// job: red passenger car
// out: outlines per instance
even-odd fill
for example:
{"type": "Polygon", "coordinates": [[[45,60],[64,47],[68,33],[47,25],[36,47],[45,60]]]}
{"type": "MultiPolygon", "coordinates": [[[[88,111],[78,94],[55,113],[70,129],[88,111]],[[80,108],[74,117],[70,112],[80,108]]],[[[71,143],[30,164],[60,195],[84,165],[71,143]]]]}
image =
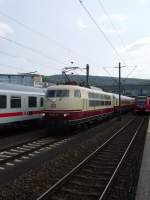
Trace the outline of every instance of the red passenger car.
{"type": "Polygon", "coordinates": [[[146,112],[150,112],[150,96],[147,96],[146,99],[146,105],[145,110],[146,112]]]}
{"type": "Polygon", "coordinates": [[[137,113],[142,113],[147,112],[148,109],[150,109],[150,102],[148,101],[148,97],[144,96],[137,96],[135,99],[135,107],[134,111],[137,113]]]}

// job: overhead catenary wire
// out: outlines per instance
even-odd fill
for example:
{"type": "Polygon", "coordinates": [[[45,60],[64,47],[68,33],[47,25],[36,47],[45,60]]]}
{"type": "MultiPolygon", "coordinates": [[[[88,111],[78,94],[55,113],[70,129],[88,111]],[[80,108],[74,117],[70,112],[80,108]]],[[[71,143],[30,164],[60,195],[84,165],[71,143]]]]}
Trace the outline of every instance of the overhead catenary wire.
{"type": "MultiPolygon", "coordinates": [[[[105,33],[102,29],[98,24],[90,12],[85,5],[84,5],[82,0],[79,0],[79,1],[81,5],[88,15],[93,22],[101,33],[105,39],[114,51],[116,54],[121,60],[124,64],[124,65],[128,66],[127,65],[125,61],[121,56],[117,50],[111,42],[105,33]]],[[[116,28],[112,21],[111,20],[111,19],[107,13],[106,9],[105,8],[101,2],[102,1],[98,0],[105,13],[108,17],[110,19],[111,23],[115,30],[116,28]]],[[[136,67],[134,69],[130,71],[126,78],[127,80],[127,77],[133,73],[135,71],[136,67]]],[[[119,36],[120,39],[122,43],[123,48],[125,49],[125,46],[123,41],[121,37],[119,36]]],[[[111,76],[110,73],[109,75],[111,76]]]]}
{"type": "MultiPolygon", "coordinates": [[[[13,17],[7,14],[0,10],[0,15],[14,22],[20,26],[21,26],[27,30],[47,40],[54,42],[56,45],[65,50],[68,52],[70,52],[75,55],[79,57],[86,57],[79,54],[75,51],[70,48],[65,46],[56,40],[52,39],[50,36],[45,34],[41,32],[36,30],[28,25],[13,17]]],[[[94,62],[89,58],[88,56],[88,60],[92,62],[94,62]]]]}
{"type": "MultiPolygon", "coordinates": [[[[19,20],[14,18],[14,17],[9,16],[9,15],[4,13],[4,12],[0,10],[0,15],[5,17],[12,21],[13,21],[19,25],[32,32],[33,33],[37,34],[38,35],[41,37],[42,37],[49,40],[53,41],[59,46],[64,49],[68,51],[72,51],[71,52],[76,54],[76,52],[75,52],[71,49],[64,46],[60,43],[51,39],[51,37],[39,31],[38,31],[31,27],[23,23],[19,20]]],[[[54,61],[54,62],[58,62],[60,63],[58,60],[56,61],[57,60],[52,58],[50,59],[54,61]]],[[[28,62],[28,61],[26,58],[27,62],[28,62]]],[[[106,10],[105,7],[104,9],[106,10]]],[[[37,51],[39,51],[38,49],[37,51]]],[[[125,65],[125,62],[124,63],[125,65]]]]}
{"type": "Polygon", "coordinates": [[[13,55],[7,52],[0,50],[0,54],[11,57],[16,58],[18,58],[18,56],[13,55]]]}
{"type": "Polygon", "coordinates": [[[0,38],[11,43],[15,44],[15,45],[23,48],[39,55],[48,59],[52,61],[60,64],[65,64],[63,63],[62,63],[56,59],[52,58],[44,53],[40,50],[35,49],[31,47],[17,41],[11,39],[4,36],[1,36],[0,34],[0,38]]]}
{"type": "MultiPolygon", "coordinates": [[[[107,68],[103,67],[103,70],[109,75],[111,79],[114,83],[113,85],[115,86],[119,86],[118,85],[119,82],[117,77],[113,77],[109,71],[105,69],[107,68]]],[[[122,81],[121,84],[122,88],[123,89],[124,89],[124,85],[122,85],[123,82],[124,84],[124,81],[122,81]]],[[[126,77],[125,81],[128,79],[126,77]]]]}
{"type": "MultiPolygon", "coordinates": [[[[123,39],[119,33],[118,27],[115,22],[115,25],[112,20],[110,15],[108,13],[103,3],[102,4],[102,0],[98,0],[98,2],[104,13],[107,17],[109,19],[110,23],[117,35],[121,43],[122,47],[125,53],[126,49],[126,47],[125,43],[123,39]]],[[[131,55],[129,53],[129,51],[127,56],[131,58],[131,55]]],[[[132,74],[132,71],[131,72],[132,74]]]]}
{"type": "MultiPolygon", "coordinates": [[[[123,88],[124,88],[124,84],[123,86],[122,84],[126,83],[126,82],[131,74],[134,72],[137,67],[138,66],[134,66],[134,68],[129,72],[125,78],[123,78],[123,81],[122,79],[121,84],[123,88]]],[[[112,76],[111,73],[107,70],[106,69],[104,66],[103,69],[110,77],[115,84],[116,85],[118,85],[118,78],[112,76]]]]}
{"type": "Polygon", "coordinates": [[[112,25],[113,28],[115,32],[116,32],[119,39],[121,43],[123,48],[125,49],[125,45],[123,40],[119,33],[119,31],[115,24],[113,22],[110,16],[104,6],[101,0],[98,0],[98,2],[100,6],[109,20],[111,25],[112,25]]]}
{"type": "Polygon", "coordinates": [[[14,69],[21,71],[20,70],[24,72],[26,72],[19,67],[14,66],[0,63],[0,67],[15,68],[14,69]]]}
{"type": "MultiPolygon", "coordinates": [[[[0,10],[0,15],[4,16],[5,17],[14,22],[23,27],[27,30],[33,33],[38,35],[43,38],[48,39],[50,39],[50,37],[45,34],[41,33],[41,32],[36,30],[29,26],[24,23],[22,23],[22,22],[18,20],[13,17],[12,17],[7,14],[6,14],[0,10]]],[[[63,46],[63,45],[58,42],[51,39],[51,41],[56,42],[54,43],[58,43],[56,44],[62,48],[67,49],[65,50],[70,51],[72,50],[68,48],[63,46]]]]}
{"type": "Polygon", "coordinates": [[[103,70],[109,75],[113,82],[115,82],[115,85],[118,85],[118,80],[114,77],[113,77],[109,71],[105,69],[107,68],[103,67],[103,70]]]}
{"type": "MultiPolygon", "coordinates": [[[[46,64],[40,63],[40,64],[35,61],[32,60],[28,58],[22,57],[24,56],[16,55],[12,54],[5,51],[1,51],[0,49],[0,54],[11,57],[15,59],[21,59],[33,65],[40,66],[42,66],[43,69],[43,66],[47,68],[49,68],[50,67],[50,63],[46,64]],[[47,66],[48,64],[49,66],[47,66]]],[[[54,69],[60,71],[60,69],[56,68],[54,69]]]]}
{"type": "Polygon", "coordinates": [[[129,77],[130,75],[131,77],[131,75],[135,70],[137,67],[138,66],[134,66],[132,70],[128,73],[126,77],[123,81],[123,83],[125,83],[129,77]]]}
{"type": "Polygon", "coordinates": [[[109,45],[114,51],[115,53],[122,62],[126,65],[128,65],[126,63],[117,50],[110,40],[102,29],[98,24],[90,12],[84,4],[82,0],[78,0],[82,7],[88,15],[91,20],[95,25],[99,31],[103,36],[106,41],[109,45]]]}

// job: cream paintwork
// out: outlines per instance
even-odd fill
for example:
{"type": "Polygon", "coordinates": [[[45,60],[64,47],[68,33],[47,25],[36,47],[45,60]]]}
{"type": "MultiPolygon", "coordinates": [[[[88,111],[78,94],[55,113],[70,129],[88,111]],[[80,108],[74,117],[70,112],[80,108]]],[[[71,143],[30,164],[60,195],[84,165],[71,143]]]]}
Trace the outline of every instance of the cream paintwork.
{"type": "MultiPolygon", "coordinates": [[[[95,88],[90,89],[90,88],[83,87],[71,85],[54,85],[56,86],[51,86],[46,90],[69,90],[69,97],[56,98],[46,98],[46,110],[52,110],[58,112],[65,110],[79,110],[86,111],[102,109],[109,108],[114,108],[114,106],[118,106],[119,102],[119,98],[117,94],[109,93],[102,91],[101,89],[95,88]],[[96,100],[100,100],[99,98],[91,98],[89,99],[88,94],[90,92],[92,92],[100,94],[103,96],[105,95],[109,96],[111,101],[111,105],[100,106],[90,107],[89,104],[89,100],[96,100]],[[74,96],[74,90],[78,90],[77,89],[81,91],[81,98],[75,97],[74,96]],[[52,104],[54,104],[57,106],[54,108],[52,104]]],[[[124,105],[123,102],[125,99],[128,105],[132,104],[134,99],[129,97],[123,96],[121,96],[122,104],[120,105],[124,105]]],[[[107,99],[103,99],[101,100],[106,100],[107,99]]]]}

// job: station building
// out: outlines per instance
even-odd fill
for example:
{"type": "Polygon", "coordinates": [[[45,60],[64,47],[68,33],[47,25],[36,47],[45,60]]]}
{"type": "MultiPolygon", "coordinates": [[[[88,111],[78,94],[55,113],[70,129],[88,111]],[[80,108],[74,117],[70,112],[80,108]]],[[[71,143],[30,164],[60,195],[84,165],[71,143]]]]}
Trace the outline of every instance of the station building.
{"type": "Polygon", "coordinates": [[[43,87],[43,83],[42,76],[38,74],[26,73],[21,73],[19,74],[0,74],[0,82],[5,83],[17,84],[21,85],[30,86],[39,87],[43,87]]]}

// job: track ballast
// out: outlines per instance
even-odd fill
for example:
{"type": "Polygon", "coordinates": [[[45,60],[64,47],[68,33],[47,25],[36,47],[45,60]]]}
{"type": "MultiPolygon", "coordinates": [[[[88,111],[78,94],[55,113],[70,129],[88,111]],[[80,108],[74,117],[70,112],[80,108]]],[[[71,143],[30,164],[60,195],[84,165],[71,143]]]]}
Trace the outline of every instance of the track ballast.
{"type": "Polygon", "coordinates": [[[40,139],[35,139],[30,141],[21,143],[16,145],[12,145],[6,148],[1,149],[0,152],[0,172],[4,170],[8,167],[13,166],[22,161],[23,160],[28,159],[44,151],[52,149],[53,147],[65,142],[68,141],[69,138],[58,138],[44,137],[40,139]]]}
{"type": "MultiPolygon", "coordinates": [[[[68,173],[51,187],[36,200],[48,199],[57,200],[62,200],[71,199],[73,200],[78,199],[101,200],[108,199],[107,197],[111,196],[111,192],[113,191],[113,186],[122,170],[123,166],[128,162],[128,158],[131,152],[132,147],[137,143],[137,139],[141,133],[143,126],[146,125],[146,118],[142,119],[141,117],[137,117],[133,120],[131,120],[126,124],[118,131],[111,136],[108,140],[87,157],[79,164],[68,173]]],[[[118,196],[113,195],[110,199],[119,199],[118,196]]],[[[144,131],[143,136],[144,138],[145,133],[144,131]]]]}

